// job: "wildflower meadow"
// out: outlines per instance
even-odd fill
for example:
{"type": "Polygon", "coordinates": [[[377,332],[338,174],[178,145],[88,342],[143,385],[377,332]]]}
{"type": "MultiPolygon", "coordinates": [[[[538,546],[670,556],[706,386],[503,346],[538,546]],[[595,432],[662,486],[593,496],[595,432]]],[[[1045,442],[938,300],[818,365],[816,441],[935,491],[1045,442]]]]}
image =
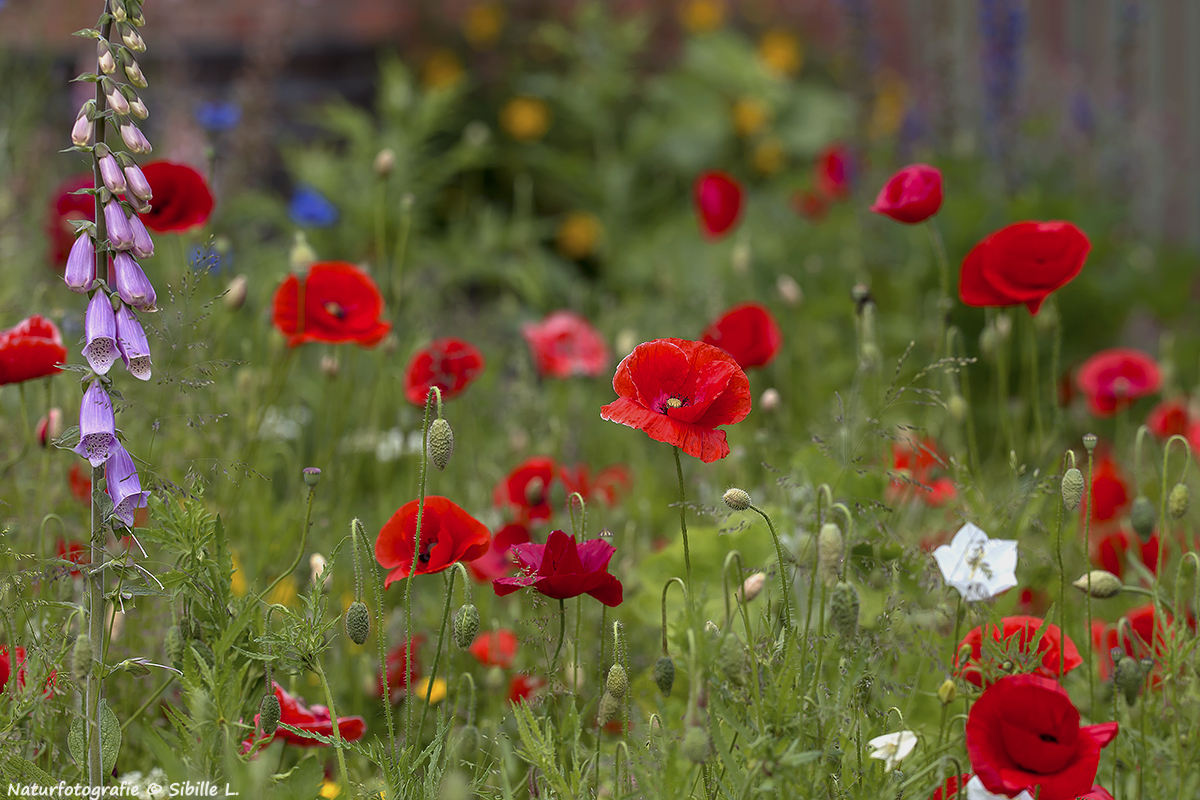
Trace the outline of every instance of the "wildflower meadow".
{"type": "MultiPolygon", "coordinates": [[[[715,0],[626,7],[582,1],[557,14],[522,16],[515,3],[464,3],[459,27],[417,53],[384,50],[373,65],[370,103],[333,96],[305,108],[304,126],[268,125],[248,96],[155,91],[164,74],[144,0],[94,0],[95,25],[75,32],[88,57],[70,77],[0,52],[0,549],[0,790],[11,796],[484,799],[1195,800],[1200,797],[1200,511],[1189,502],[1200,453],[1200,273],[1195,252],[1138,232],[1129,191],[1081,168],[1016,96],[1025,3],[965,2],[983,37],[983,139],[919,136],[920,108],[892,90],[860,91],[869,52],[831,57],[803,31],[715,0]],[[250,181],[237,138],[254,123],[270,178],[250,181]]],[[[870,3],[830,3],[854,23],[870,3]]]]}

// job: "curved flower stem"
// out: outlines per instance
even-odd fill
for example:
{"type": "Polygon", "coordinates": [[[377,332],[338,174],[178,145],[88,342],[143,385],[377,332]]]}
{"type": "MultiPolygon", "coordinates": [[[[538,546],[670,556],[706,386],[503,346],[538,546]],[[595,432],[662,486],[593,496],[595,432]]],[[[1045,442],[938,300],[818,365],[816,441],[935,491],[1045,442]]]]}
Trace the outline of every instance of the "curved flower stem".
{"type": "Polygon", "coordinates": [[[572,528],[572,532],[576,537],[578,541],[582,542],[583,538],[586,534],[586,518],[587,520],[586,502],[582,495],[578,492],[572,492],[567,498],[566,502],[572,528]],[[576,520],[574,506],[577,499],[580,509],[580,519],[577,524],[576,520]]]}
{"type": "MultiPolygon", "coordinates": [[[[1086,512],[1084,516],[1084,553],[1085,561],[1090,558],[1090,523],[1094,510],[1093,474],[1094,468],[1094,459],[1093,450],[1088,448],[1087,471],[1085,482],[1086,512]]],[[[1085,647],[1086,653],[1089,695],[1089,715],[1095,717],[1095,677],[1093,669],[1093,648],[1085,647]]],[[[1092,628],[1092,611],[1091,570],[1089,570],[1087,583],[1088,589],[1085,600],[1086,613],[1085,622],[1085,634],[1090,637],[1092,628]]]]}
{"type": "Polygon", "coordinates": [[[448,625],[453,592],[454,580],[457,570],[449,570],[446,582],[446,596],[433,664],[427,683],[427,687],[419,723],[416,732],[419,741],[430,705],[433,688],[437,675],[444,636],[448,625]]]}
{"type": "MultiPolygon", "coordinates": [[[[441,403],[440,390],[435,386],[430,388],[426,399],[422,432],[422,445],[416,526],[413,545],[413,558],[405,584],[404,610],[405,616],[405,630],[404,635],[408,641],[407,648],[408,652],[405,669],[410,670],[412,655],[412,587],[418,569],[427,477],[430,413],[435,397],[440,417],[441,403]]],[[[405,711],[405,745],[411,744],[412,703],[408,702],[405,711]]]]}
{"type": "Polygon", "coordinates": [[[791,591],[791,582],[788,578],[786,565],[782,544],[770,518],[764,511],[754,505],[750,505],[750,509],[759,514],[766,522],[770,530],[777,556],[781,589],[782,619],[785,637],[790,636],[792,631],[790,599],[791,591]]]}
{"type": "Polygon", "coordinates": [[[278,575],[261,596],[265,601],[270,602],[275,588],[286,578],[290,577],[301,561],[306,547],[307,536],[311,523],[312,511],[316,486],[309,486],[305,514],[300,545],[292,562],[285,570],[278,575]]]}
{"type": "MultiPolygon", "coordinates": [[[[375,603],[375,630],[381,673],[383,701],[388,735],[389,757],[393,770],[397,756],[395,726],[391,700],[387,662],[387,649],[386,622],[383,603],[383,582],[378,570],[373,565],[370,571],[375,603]]],[[[410,638],[406,655],[405,672],[411,673],[409,667],[413,655],[410,638]]],[[[361,523],[356,519],[355,533],[365,539],[366,535],[361,523]]],[[[406,684],[408,675],[404,676],[406,684]]]]}
{"type": "Polygon", "coordinates": [[[679,450],[679,446],[673,446],[674,458],[677,471],[680,505],[680,524],[683,542],[687,591],[687,598],[690,608],[694,601],[694,597],[689,542],[686,523],[686,502],[684,481],[679,450]]]}
{"type": "Polygon", "coordinates": [[[930,237],[939,270],[939,277],[940,291],[938,303],[938,309],[939,331],[937,343],[939,349],[946,341],[947,316],[952,305],[950,294],[950,269],[944,243],[939,230],[931,216],[924,224],[930,237]]]}
{"type": "Polygon", "coordinates": [[[353,797],[343,750],[343,742],[340,732],[340,728],[332,694],[324,671],[318,658],[314,658],[312,666],[320,679],[329,712],[332,725],[332,737],[335,742],[335,751],[338,764],[341,789],[339,796],[343,796],[349,800],[353,797]]]}
{"type": "Polygon", "coordinates": [[[560,621],[558,641],[554,655],[550,665],[550,676],[552,680],[557,669],[558,661],[563,645],[565,638],[566,619],[565,604],[565,599],[559,599],[560,615],[560,621]]]}
{"type": "MultiPolygon", "coordinates": [[[[1059,574],[1058,624],[1061,636],[1065,636],[1065,612],[1066,604],[1065,599],[1067,579],[1062,554],[1062,542],[1064,522],[1064,509],[1063,502],[1058,502],[1057,524],[1055,539],[1055,548],[1056,562],[1059,574]]],[[[1059,647],[1059,676],[1065,675],[1065,648],[1059,647]]],[[[1068,450],[1064,457],[1064,467],[1068,460],[1073,468],[1075,464],[1074,452],[1068,450]]]]}
{"type": "Polygon", "coordinates": [[[664,585],[662,592],[661,605],[662,625],[661,629],[662,639],[662,649],[663,655],[669,655],[668,647],[667,624],[667,594],[672,583],[679,583],[680,589],[684,594],[685,606],[688,602],[688,594],[684,583],[677,577],[671,577],[664,585]]]}

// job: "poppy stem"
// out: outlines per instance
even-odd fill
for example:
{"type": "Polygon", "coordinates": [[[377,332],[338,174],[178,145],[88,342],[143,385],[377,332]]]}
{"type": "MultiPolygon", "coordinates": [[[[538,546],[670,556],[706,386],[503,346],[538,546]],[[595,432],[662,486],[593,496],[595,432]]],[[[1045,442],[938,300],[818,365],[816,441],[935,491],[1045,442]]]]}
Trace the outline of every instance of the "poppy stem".
{"type": "MultiPolygon", "coordinates": [[[[1086,512],[1084,516],[1084,552],[1085,562],[1090,560],[1090,522],[1094,512],[1094,495],[1093,486],[1094,464],[1093,447],[1087,447],[1087,473],[1085,481],[1086,512]]],[[[1089,716],[1095,718],[1095,677],[1093,669],[1093,648],[1086,648],[1089,697],[1089,716]]],[[[1087,589],[1085,601],[1086,613],[1086,624],[1085,631],[1086,635],[1091,636],[1092,624],[1092,606],[1091,577],[1092,573],[1089,569],[1087,576],[1087,589]]]]}
{"type": "Polygon", "coordinates": [[[319,659],[313,658],[312,663],[313,667],[320,679],[324,693],[332,725],[332,737],[335,742],[335,750],[339,771],[339,781],[341,785],[341,791],[339,795],[349,800],[353,797],[351,793],[349,778],[343,751],[343,742],[340,732],[340,728],[332,694],[326,676],[319,659]]]}
{"type": "Polygon", "coordinates": [[[550,675],[552,679],[556,671],[565,636],[566,619],[565,604],[565,600],[559,598],[560,614],[560,621],[558,643],[552,660],[550,666],[550,675]]]}
{"type": "Polygon", "coordinates": [[[1032,315],[1026,320],[1026,335],[1028,351],[1030,378],[1030,394],[1036,439],[1035,461],[1041,463],[1042,451],[1045,444],[1039,374],[1038,343],[1032,315]]]}
{"type": "Polygon", "coordinates": [[[284,572],[283,570],[260,596],[270,603],[273,592],[284,579],[290,577],[301,561],[306,547],[307,536],[311,523],[312,511],[316,485],[308,486],[308,492],[305,515],[300,545],[292,562],[284,572]]]}
{"type": "MultiPolygon", "coordinates": [[[[412,624],[412,610],[411,606],[412,586],[418,569],[428,466],[428,448],[430,413],[436,397],[440,404],[440,390],[434,385],[427,394],[422,431],[422,451],[416,524],[413,546],[413,558],[405,584],[405,636],[409,638],[409,660],[405,668],[410,669],[412,652],[411,638],[412,624]]],[[[405,745],[411,744],[412,726],[412,702],[406,704],[405,723],[405,745]]]]}
{"type": "MultiPolygon", "coordinates": [[[[376,622],[375,629],[382,679],[382,691],[389,744],[389,757],[394,769],[396,754],[396,741],[394,720],[391,700],[387,662],[387,631],[384,611],[382,578],[373,563],[370,571],[374,593],[376,622]]],[[[404,666],[406,684],[411,670],[412,646],[410,638],[404,666]]],[[[360,522],[354,529],[356,534],[366,539],[365,531],[360,522]]]]}
{"type": "Polygon", "coordinates": [[[752,504],[749,508],[759,514],[766,522],[770,531],[776,551],[781,589],[782,619],[785,637],[789,636],[792,632],[790,594],[791,596],[791,582],[788,578],[783,547],[769,515],[752,504]]]}
{"type": "Polygon", "coordinates": [[[444,636],[449,622],[454,582],[457,571],[452,569],[448,573],[448,577],[446,581],[446,594],[440,630],[435,651],[435,655],[432,668],[426,684],[426,691],[420,719],[417,729],[417,736],[419,737],[423,728],[430,705],[434,685],[437,675],[444,636]]]}
{"type": "Polygon", "coordinates": [[[679,494],[680,524],[683,542],[688,606],[690,607],[694,604],[693,593],[692,573],[691,566],[689,542],[686,523],[686,506],[685,487],[679,450],[679,446],[673,446],[675,463],[677,471],[679,494]]]}
{"type": "MultiPolygon", "coordinates": [[[[1065,637],[1065,612],[1066,576],[1064,563],[1062,557],[1062,539],[1064,520],[1064,503],[1058,502],[1057,528],[1055,538],[1055,551],[1060,580],[1058,606],[1058,622],[1061,635],[1065,637]]],[[[1065,673],[1065,647],[1059,647],[1059,669],[1058,673],[1060,677],[1065,673]]],[[[1067,459],[1074,466],[1074,454],[1071,450],[1064,457],[1063,465],[1065,474],[1067,459]]],[[[1090,638],[1090,627],[1087,634],[1090,638]]]]}
{"type": "Polygon", "coordinates": [[[415,198],[409,193],[404,195],[401,201],[401,224],[393,259],[388,264],[388,270],[386,282],[386,288],[388,292],[387,302],[398,304],[401,298],[400,285],[402,284],[403,268],[407,244],[412,221],[415,198]],[[394,280],[392,274],[393,267],[395,271],[394,280]]]}
{"type": "Polygon", "coordinates": [[[938,305],[939,332],[937,341],[939,349],[946,344],[947,317],[952,306],[952,302],[950,298],[950,269],[944,243],[937,226],[932,217],[925,221],[925,226],[930,237],[939,271],[940,285],[940,291],[938,305]]]}

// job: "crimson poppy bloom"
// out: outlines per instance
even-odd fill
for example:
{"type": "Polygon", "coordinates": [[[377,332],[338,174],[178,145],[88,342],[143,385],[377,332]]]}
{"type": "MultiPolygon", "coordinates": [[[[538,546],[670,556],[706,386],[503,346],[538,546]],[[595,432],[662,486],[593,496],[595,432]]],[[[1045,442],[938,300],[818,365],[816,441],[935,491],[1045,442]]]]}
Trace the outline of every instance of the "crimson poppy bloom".
{"type": "Polygon", "coordinates": [[[737,180],[727,173],[719,171],[709,171],[698,176],[693,186],[693,199],[700,226],[705,238],[711,241],[719,240],[732,231],[740,218],[743,202],[743,191],[737,180]]]}
{"type": "Polygon", "coordinates": [[[709,463],[725,457],[730,452],[725,433],[716,426],[736,424],[747,416],[751,408],[751,397],[748,379],[736,361],[720,348],[700,342],[669,338],[640,344],[619,364],[612,385],[620,398],[601,409],[601,418],[644,431],[652,439],[677,446],[686,453],[709,463]]]}
{"type": "MultiPolygon", "coordinates": [[[[997,652],[1015,652],[1028,655],[1034,640],[1041,634],[1037,652],[1042,656],[1039,666],[1031,673],[1049,678],[1059,677],[1081,665],[1082,659],[1075,645],[1069,637],[1063,636],[1058,626],[1033,616],[1014,616],[1001,618],[1001,626],[987,624],[989,638],[998,643],[995,647],[989,646],[990,655],[995,658],[997,652]]],[[[978,687],[993,683],[991,679],[998,671],[993,664],[984,664],[982,652],[983,640],[983,626],[978,626],[967,634],[957,648],[955,664],[956,674],[978,687]]]]}
{"type": "Polygon", "coordinates": [[[905,167],[892,176],[881,189],[870,211],[887,216],[899,222],[910,224],[920,223],[936,214],[943,201],[942,175],[938,169],[926,164],[914,164],[905,167]]]}
{"type": "MultiPolygon", "coordinates": [[[[487,552],[491,536],[485,526],[447,498],[438,496],[428,496],[425,500],[422,516],[420,545],[417,549],[417,574],[435,573],[446,569],[456,562],[473,560],[487,552]]],[[[383,526],[377,538],[375,549],[378,564],[390,570],[385,580],[385,588],[397,580],[408,577],[413,564],[417,525],[418,501],[414,500],[402,506],[383,526]]]]}
{"type": "Polygon", "coordinates": [[[791,195],[789,203],[794,212],[800,216],[812,222],[817,222],[825,218],[829,209],[829,202],[824,196],[814,190],[797,190],[791,195]]]}
{"type": "Polygon", "coordinates": [[[977,776],[988,791],[1012,797],[1025,789],[1043,800],[1072,800],[1090,791],[1098,769],[1100,752],[1118,733],[1118,723],[1111,722],[1081,727],[1079,714],[1065,690],[1054,680],[1034,675],[1013,675],[1002,678],[983,692],[970,711],[966,727],[966,740],[969,757],[977,776]]]}
{"type": "MultiPolygon", "coordinates": [[[[424,635],[418,634],[411,638],[407,644],[401,643],[387,651],[386,661],[388,676],[389,699],[394,703],[407,691],[407,687],[414,684],[420,678],[420,667],[417,655],[418,650],[425,640],[424,635]]],[[[381,698],[383,694],[383,674],[379,673],[376,696],[381,698]]]]}
{"type": "Polygon", "coordinates": [[[599,499],[609,506],[613,506],[621,494],[629,489],[631,482],[629,471],[624,465],[613,465],[603,468],[593,476],[587,464],[581,463],[573,467],[561,466],[559,474],[568,494],[578,493],[588,503],[594,499],[599,499]]]}
{"type": "Polygon", "coordinates": [[[68,484],[72,496],[81,503],[90,504],[91,500],[91,484],[90,471],[85,471],[80,465],[78,461],[73,461],[68,470],[68,484]]]}
{"type": "Polygon", "coordinates": [[[474,580],[481,583],[510,575],[517,563],[511,552],[513,545],[531,541],[529,531],[523,524],[514,522],[506,525],[495,534],[487,551],[479,557],[466,563],[474,580]]]}
{"type": "Polygon", "coordinates": [[[1131,405],[1134,400],[1158,391],[1161,385],[1161,372],[1156,361],[1146,353],[1133,349],[1115,348],[1096,353],[1081,366],[1075,379],[1080,389],[1088,398],[1089,411],[1097,417],[1108,417],[1113,415],[1121,408],[1131,405]]]}
{"type": "MultiPolygon", "coordinates": [[[[1119,637],[1117,624],[1110,625],[1101,620],[1093,620],[1092,643],[1099,657],[1099,671],[1101,679],[1107,679],[1114,669],[1110,651],[1119,646],[1128,655],[1135,658],[1161,658],[1167,651],[1167,629],[1175,622],[1171,614],[1157,615],[1153,603],[1148,603],[1125,612],[1124,617],[1128,620],[1132,636],[1119,637]]],[[[1156,688],[1161,681],[1156,669],[1151,681],[1156,688]]],[[[1196,621],[1190,617],[1187,624],[1192,631],[1196,630],[1196,621]]]]}
{"type": "Polygon", "coordinates": [[[25,671],[24,667],[26,655],[25,647],[19,646],[13,647],[11,656],[8,645],[0,645],[0,694],[3,694],[14,671],[16,672],[16,678],[15,689],[23,688],[25,684],[25,671]]]}
{"type": "Polygon", "coordinates": [[[142,171],[153,193],[151,211],[140,215],[146,228],[158,232],[183,232],[207,223],[214,206],[213,196],[203,176],[190,166],[166,161],[154,161],[142,166],[142,171]]]}
{"type": "Polygon", "coordinates": [[[1151,573],[1158,574],[1158,559],[1160,540],[1157,533],[1152,534],[1149,541],[1143,543],[1133,531],[1121,528],[1091,538],[1091,560],[1094,566],[1107,571],[1121,578],[1125,575],[1128,552],[1132,549],[1137,552],[1141,561],[1151,573]]]}
{"type": "Polygon", "coordinates": [[[972,773],[969,773],[958,776],[951,776],[947,777],[943,786],[935,789],[929,800],[967,800],[966,784],[972,777],[972,773]]]}
{"type": "Polygon", "coordinates": [[[467,651],[481,664],[485,666],[498,666],[504,668],[511,667],[517,654],[518,642],[516,635],[510,629],[500,629],[479,634],[467,651]]]}
{"type": "Polygon", "coordinates": [[[539,323],[525,323],[520,330],[530,348],[536,368],[541,375],[556,378],[567,378],[579,375],[593,377],[601,375],[610,364],[610,355],[604,340],[585,318],[571,311],[560,310],[552,313],[539,323]]]}
{"type": "Polygon", "coordinates": [[[1146,424],[1150,431],[1160,440],[1165,440],[1174,435],[1186,436],[1191,420],[1191,416],[1189,412],[1189,402],[1187,398],[1174,398],[1161,401],[1152,409],[1147,418],[1146,424]]]}
{"type": "Polygon", "coordinates": [[[733,357],[744,370],[769,364],[777,355],[781,347],[782,337],[779,326],[767,308],[760,303],[746,302],[730,308],[704,330],[701,340],[705,343],[719,347],[733,357]]]}
{"type": "Polygon", "coordinates": [[[517,704],[523,702],[542,689],[547,682],[540,677],[519,673],[511,678],[507,697],[510,703],[517,704]]]}
{"type": "Polygon", "coordinates": [[[831,200],[842,200],[849,196],[854,176],[853,157],[848,147],[840,143],[831,145],[818,154],[814,167],[814,177],[817,189],[823,196],[831,200]]]}
{"type": "Polygon", "coordinates": [[[1008,306],[1023,303],[1035,315],[1047,297],[1077,276],[1082,269],[1091,246],[1085,234],[1070,222],[1054,221],[1048,222],[1024,221],[1010,225],[991,234],[973,248],[962,263],[959,288],[960,299],[967,305],[978,307],[1008,306]]]}
{"type": "Polygon", "coordinates": [[[462,393],[483,371],[485,364],[482,354],[472,344],[457,338],[450,337],[432,341],[413,356],[405,371],[404,390],[406,398],[414,405],[424,408],[431,386],[438,386],[443,399],[449,399],[462,393]]]}
{"type": "MultiPolygon", "coordinates": [[[[280,703],[280,726],[270,739],[257,730],[259,715],[255,715],[256,732],[243,742],[242,753],[247,753],[263,742],[279,740],[301,747],[321,747],[326,745],[319,740],[305,737],[286,729],[282,725],[286,724],[303,731],[330,737],[334,736],[332,718],[327,707],[316,705],[308,708],[300,698],[290,695],[277,683],[273,683],[274,692],[280,703]]],[[[364,719],[358,716],[340,716],[338,720],[338,731],[342,739],[348,742],[358,741],[365,733],[366,727],[364,719]]]]}
{"type": "Polygon", "coordinates": [[[1092,522],[1105,522],[1118,518],[1130,501],[1128,485],[1116,463],[1109,455],[1104,454],[1093,465],[1091,493],[1085,492],[1081,508],[1081,515],[1091,514],[1092,522]],[[1089,501],[1089,494],[1094,502],[1094,507],[1089,501]]]}
{"type": "Polygon", "coordinates": [[[66,362],[67,352],[58,329],[51,321],[39,315],[33,315],[9,329],[0,331],[0,385],[15,383],[52,375],[62,371],[57,365],[66,362]]]}
{"type": "Polygon", "coordinates": [[[553,509],[550,503],[550,487],[559,474],[557,465],[552,458],[545,456],[535,456],[527,459],[516,467],[494,487],[493,498],[494,505],[499,508],[510,507],[516,511],[521,521],[525,523],[536,520],[546,520],[552,516],[553,509]]]}
{"type": "Polygon", "coordinates": [[[331,261],[313,264],[304,278],[291,273],[278,287],[273,300],[273,319],[275,327],[287,337],[289,347],[295,347],[308,342],[353,343],[369,348],[378,344],[391,329],[390,323],[379,318],[383,308],[383,297],[374,281],[358,267],[345,262],[331,261]]]}
{"type": "MultiPolygon", "coordinates": [[[[91,563],[91,555],[87,548],[80,542],[74,540],[70,541],[61,538],[56,541],[55,550],[57,556],[61,559],[77,565],[87,565],[91,563]]],[[[73,577],[80,577],[82,573],[77,569],[71,569],[69,574],[73,577]]]]}
{"type": "Polygon", "coordinates": [[[494,590],[498,596],[505,596],[529,585],[548,597],[562,600],[588,594],[607,606],[615,607],[623,601],[623,588],[621,582],[607,571],[609,562],[616,549],[610,544],[600,539],[589,540],[577,545],[575,538],[558,529],[550,533],[546,544],[517,544],[512,548],[525,573],[521,575],[493,580],[494,590]]]}
{"type": "Polygon", "coordinates": [[[92,194],[73,194],[80,189],[90,189],[94,187],[93,174],[87,173],[66,179],[53,191],[47,215],[45,231],[49,245],[50,264],[60,269],[66,264],[69,253],[76,240],[75,229],[70,223],[74,220],[94,220],[95,198],[92,194]]]}

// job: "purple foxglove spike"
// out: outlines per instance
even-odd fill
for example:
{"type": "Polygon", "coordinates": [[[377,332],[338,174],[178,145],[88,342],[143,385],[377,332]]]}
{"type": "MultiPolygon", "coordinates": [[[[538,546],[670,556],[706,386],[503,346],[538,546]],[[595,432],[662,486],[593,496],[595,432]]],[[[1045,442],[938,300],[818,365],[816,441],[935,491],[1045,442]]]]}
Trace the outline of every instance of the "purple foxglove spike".
{"type": "Polygon", "coordinates": [[[105,476],[106,490],[114,506],[114,516],[128,527],[133,527],[136,509],[146,507],[148,495],[142,489],[133,460],[124,447],[117,445],[105,465],[105,476]]]}
{"type": "Polygon", "coordinates": [[[127,252],[118,252],[112,262],[112,278],[121,300],[139,310],[146,312],[155,312],[156,295],[152,285],[137,262],[127,252]]]}
{"type": "Polygon", "coordinates": [[[102,179],[106,188],[113,194],[123,194],[126,190],[126,183],[124,175],[115,157],[110,153],[100,159],[99,163],[102,179]]]}
{"type": "Polygon", "coordinates": [[[133,237],[132,254],[139,258],[147,258],[154,256],[154,245],[152,239],[144,225],[141,221],[139,215],[135,213],[128,218],[133,237]]]}
{"type": "Polygon", "coordinates": [[[150,201],[153,196],[152,190],[141,169],[135,164],[131,164],[123,168],[130,192],[137,198],[145,203],[150,201]]]}
{"type": "Polygon", "coordinates": [[[130,108],[129,102],[118,86],[114,85],[110,92],[107,95],[107,100],[110,107],[116,114],[124,116],[129,114],[130,108]]]}
{"type": "Polygon", "coordinates": [[[151,146],[137,126],[130,122],[127,122],[119,126],[120,134],[126,146],[132,153],[140,155],[149,154],[152,150],[151,146]]]}
{"type": "Polygon", "coordinates": [[[109,297],[104,291],[96,291],[88,304],[85,317],[85,346],[82,353],[92,370],[98,374],[103,375],[107,373],[118,356],[117,324],[109,297]]]}
{"type": "Polygon", "coordinates": [[[98,380],[94,381],[85,393],[81,402],[79,427],[80,439],[74,451],[88,460],[94,469],[104,463],[119,446],[115,431],[115,420],[110,398],[98,380]]]}
{"type": "Polygon", "coordinates": [[[117,345],[128,372],[139,380],[146,381],[151,377],[151,361],[149,345],[141,324],[127,306],[122,305],[116,316],[117,345]]]}
{"type": "Polygon", "coordinates": [[[73,144],[80,147],[84,147],[92,144],[94,131],[93,122],[89,119],[85,109],[79,115],[73,126],[71,136],[73,144]]]}
{"type": "Polygon", "coordinates": [[[95,264],[95,250],[93,241],[89,232],[85,230],[78,235],[69,253],[64,273],[64,279],[68,287],[74,292],[83,293],[90,291],[95,280],[96,271],[95,264]]]}
{"type": "Polygon", "coordinates": [[[133,234],[123,208],[119,201],[112,199],[104,206],[104,214],[109,243],[117,250],[127,250],[133,246],[133,234]]]}

